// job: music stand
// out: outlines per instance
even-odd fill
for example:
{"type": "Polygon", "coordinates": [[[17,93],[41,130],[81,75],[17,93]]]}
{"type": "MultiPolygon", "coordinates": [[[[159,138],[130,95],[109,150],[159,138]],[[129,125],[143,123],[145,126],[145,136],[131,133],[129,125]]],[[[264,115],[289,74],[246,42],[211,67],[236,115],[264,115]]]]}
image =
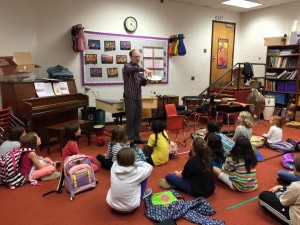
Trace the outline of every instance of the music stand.
{"type": "MultiPolygon", "coordinates": [[[[197,118],[197,114],[203,114],[207,113],[207,117],[209,120],[208,110],[209,112],[209,108],[211,105],[211,101],[212,103],[211,97],[206,97],[208,98],[203,97],[203,99],[201,105],[199,105],[195,106],[193,110],[190,115],[193,115],[194,117],[194,132],[189,135],[191,136],[185,139],[187,140],[189,138],[193,139],[195,135],[196,137],[199,134],[197,133],[196,132],[197,118]],[[194,134],[198,134],[196,135],[194,134]]],[[[200,134],[199,136],[201,136],[200,134]]]]}

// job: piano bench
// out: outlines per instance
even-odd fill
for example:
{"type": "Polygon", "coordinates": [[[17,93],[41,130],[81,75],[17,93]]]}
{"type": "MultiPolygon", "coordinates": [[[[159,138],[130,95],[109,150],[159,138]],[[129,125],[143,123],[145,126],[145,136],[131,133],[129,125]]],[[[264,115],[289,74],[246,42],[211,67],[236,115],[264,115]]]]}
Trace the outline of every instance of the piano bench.
{"type": "Polygon", "coordinates": [[[47,144],[47,154],[50,155],[50,146],[54,141],[58,139],[60,143],[60,148],[62,154],[63,140],[63,139],[65,132],[66,125],[67,126],[71,124],[78,123],[81,129],[86,133],[88,141],[88,145],[90,146],[90,121],[88,120],[72,120],[70,121],[64,122],[45,127],[46,132],[48,137],[47,144]]]}

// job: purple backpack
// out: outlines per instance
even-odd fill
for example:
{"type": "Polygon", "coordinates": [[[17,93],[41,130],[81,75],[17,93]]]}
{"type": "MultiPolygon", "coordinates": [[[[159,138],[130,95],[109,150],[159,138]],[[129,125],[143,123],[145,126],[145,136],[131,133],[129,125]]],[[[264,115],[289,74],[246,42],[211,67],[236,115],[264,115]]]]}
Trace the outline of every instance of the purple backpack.
{"type": "Polygon", "coordinates": [[[292,170],[294,170],[294,165],[295,155],[291,153],[287,153],[283,155],[282,158],[282,163],[285,168],[292,170]]]}

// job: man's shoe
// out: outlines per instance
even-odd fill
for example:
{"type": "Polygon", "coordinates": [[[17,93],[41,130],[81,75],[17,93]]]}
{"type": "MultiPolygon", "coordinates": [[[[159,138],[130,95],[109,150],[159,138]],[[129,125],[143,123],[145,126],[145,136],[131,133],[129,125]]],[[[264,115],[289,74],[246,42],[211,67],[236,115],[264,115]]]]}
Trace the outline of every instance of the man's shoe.
{"type": "Polygon", "coordinates": [[[150,195],[152,194],[152,189],[150,188],[146,190],[144,194],[143,199],[144,199],[150,195]]]}

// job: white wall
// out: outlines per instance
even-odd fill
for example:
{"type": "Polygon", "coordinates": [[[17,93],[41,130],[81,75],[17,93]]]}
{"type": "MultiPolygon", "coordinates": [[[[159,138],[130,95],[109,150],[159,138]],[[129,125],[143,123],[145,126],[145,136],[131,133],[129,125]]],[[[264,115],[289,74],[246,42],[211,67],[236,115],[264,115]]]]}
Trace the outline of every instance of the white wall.
{"type": "MultiPolygon", "coordinates": [[[[240,14],[207,8],[167,2],[162,3],[158,0],[116,0],[112,1],[102,0],[53,0],[49,1],[29,0],[0,0],[0,14],[1,36],[0,55],[10,55],[15,51],[32,51],[35,63],[43,67],[37,70],[37,77],[47,77],[46,68],[60,64],[70,69],[75,74],[78,91],[84,93],[84,89],[81,85],[81,78],[80,57],[79,53],[73,52],[70,32],[71,26],[81,22],[87,30],[92,31],[122,34],[126,33],[123,27],[123,21],[128,16],[134,16],[138,21],[138,29],[133,35],[165,37],[182,32],[186,37],[184,41],[187,51],[187,56],[170,57],[169,78],[169,83],[164,85],[149,85],[143,89],[143,96],[150,96],[152,91],[162,95],[177,95],[181,97],[187,95],[197,95],[209,85],[212,20],[217,16],[222,16],[226,22],[237,22],[236,37],[236,43],[239,43],[239,30],[240,14]],[[195,76],[195,80],[191,82],[191,76],[195,76]],[[203,49],[207,49],[207,53],[203,53],[203,49]]],[[[92,87],[93,91],[98,91],[101,96],[110,99],[122,99],[123,86],[104,86],[92,87]]],[[[94,97],[89,90],[90,105],[95,105],[94,97]]]]}

